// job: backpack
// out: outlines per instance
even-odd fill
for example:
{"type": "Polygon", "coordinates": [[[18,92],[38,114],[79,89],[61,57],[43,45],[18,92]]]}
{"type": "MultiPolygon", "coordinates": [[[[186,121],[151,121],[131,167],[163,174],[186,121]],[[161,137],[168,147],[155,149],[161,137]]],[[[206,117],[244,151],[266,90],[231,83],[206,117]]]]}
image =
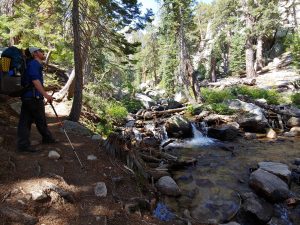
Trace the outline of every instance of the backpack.
{"type": "Polygon", "coordinates": [[[7,48],[3,51],[1,55],[0,76],[0,93],[15,97],[21,96],[29,87],[24,87],[21,85],[22,81],[24,78],[26,67],[26,62],[27,58],[25,54],[22,50],[14,46],[12,46],[7,48]]]}

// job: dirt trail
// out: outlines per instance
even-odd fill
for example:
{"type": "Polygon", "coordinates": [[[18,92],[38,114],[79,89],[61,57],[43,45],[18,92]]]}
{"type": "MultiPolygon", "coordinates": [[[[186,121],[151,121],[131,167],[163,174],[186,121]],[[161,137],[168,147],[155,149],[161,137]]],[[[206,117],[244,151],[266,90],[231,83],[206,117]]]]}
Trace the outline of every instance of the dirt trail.
{"type": "MultiPolygon", "coordinates": [[[[39,149],[39,153],[16,153],[16,130],[18,115],[6,105],[8,101],[1,99],[0,106],[0,186],[0,224],[35,224],[34,218],[38,220],[37,224],[53,225],[80,224],[105,224],[109,225],[118,224],[127,225],[148,224],[166,224],[155,219],[148,213],[144,213],[142,207],[135,213],[129,215],[127,208],[137,208],[135,205],[137,200],[131,198],[137,198],[151,200],[150,196],[144,196],[138,187],[136,178],[124,168],[123,164],[108,157],[99,146],[99,141],[95,141],[88,137],[79,136],[71,133],[69,135],[79,156],[86,167],[87,171],[82,171],[66,138],[62,132],[56,119],[49,113],[48,121],[50,129],[55,137],[60,142],[50,145],[39,144],[41,138],[33,125],[31,140],[38,143],[35,147],[39,149]],[[105,182],[107,189],[107,197],[96,197],[94,191],[97,182],[105,182]],[[62,157],[57,160],[48,159],[48,153],[52,150],[57,151],[62,157]],[[94,161],[87,161],[87,155],[95,155],[98,159],[94,161]],[[40,200],[32,200],[36,194],[40,200]],[[25,216],[32,216],[31,219],[25,216]],[[11,214],[16,214],[14,218],[11,214]]],[[[64,114],[60,110],[58,114],[64,114]]]]}

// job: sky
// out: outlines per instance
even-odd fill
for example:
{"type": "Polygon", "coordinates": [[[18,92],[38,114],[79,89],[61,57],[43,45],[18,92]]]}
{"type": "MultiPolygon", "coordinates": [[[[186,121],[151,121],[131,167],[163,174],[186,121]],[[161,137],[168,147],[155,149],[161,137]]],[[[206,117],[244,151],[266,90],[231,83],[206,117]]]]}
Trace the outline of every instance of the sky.
{"type": "MultiPolygon", "coordinates": [[[[145,9],[148,8],[152,8],[153,12],[155,13],[157,12],[159,8],[159,4],[155,1],[157,0],[139,0],[139,3],[140,1],[143,5],[142,9],[144,13],[145,11],[145,9]]],[[[196,2],[204,2],[209,3],[213,1],[211,0],[199,0],[196,2]]]]}

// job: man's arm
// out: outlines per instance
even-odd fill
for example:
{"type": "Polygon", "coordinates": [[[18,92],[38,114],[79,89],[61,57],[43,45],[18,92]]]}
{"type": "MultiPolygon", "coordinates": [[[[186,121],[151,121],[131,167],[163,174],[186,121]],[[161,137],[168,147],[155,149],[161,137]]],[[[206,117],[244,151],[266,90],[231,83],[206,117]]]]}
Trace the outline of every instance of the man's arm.
{"type": "Polygon", "coordinates": [[[52,103],[53,99],[53,97],[46,92],[43,86],[39,80],[33,80],[32,83],[33,83],[35,88],[47,99],[47,102],[52,103]]]}

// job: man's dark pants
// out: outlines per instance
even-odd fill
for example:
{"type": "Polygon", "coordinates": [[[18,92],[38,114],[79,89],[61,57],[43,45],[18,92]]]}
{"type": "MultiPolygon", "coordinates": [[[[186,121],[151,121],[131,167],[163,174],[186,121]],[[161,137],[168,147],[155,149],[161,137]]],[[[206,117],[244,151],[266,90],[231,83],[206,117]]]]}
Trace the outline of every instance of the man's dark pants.
{"type": "Polygon", "coordinates": [[[41,135],[42,135],[43,141],[53,140],[53,139],[52,135],[47,126],[45,113],[45,109],[44,102],[42,98],[38,99],[34,98],[24,98],[26,99],[22,99],[22,102],[20,118],[18,126],[18,138],[17,142],[18,148],[19,150],[23,150],[29,147],[30,145],[30,136],[31,126],[33,122],[35,123],[38,130],[41,135]]]}

